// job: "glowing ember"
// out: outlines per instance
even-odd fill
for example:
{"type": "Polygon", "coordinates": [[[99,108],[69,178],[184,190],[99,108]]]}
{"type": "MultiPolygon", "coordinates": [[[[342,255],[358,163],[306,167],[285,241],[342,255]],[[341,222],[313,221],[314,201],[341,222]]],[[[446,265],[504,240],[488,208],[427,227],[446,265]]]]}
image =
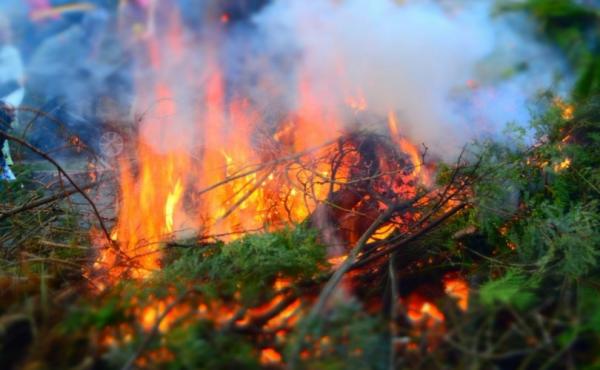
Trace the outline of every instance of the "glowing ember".
{"type": "Polygon", "coordinates": [[[282,356],[275,349],[271,348],[266,348],[261,351],[260,360],[263,365],[276,364],[281,363],[282,359],[282,356]]]}
{"type": "Polygon", "coordinates": [[[554,103],[561,111],[561,117],[566,120],[570,120],[570,119],[574,118],[574,106],[565,102],[561,99],[560,98],[556,98],[554,99],[554,103]]]}
{"type": "Polygon", "coordinates": [[[571,159],[569,158],[567,158],[562,161],[561,162],[554,165],[553,168],[555,172],[559,172],[568,169],[571,165],[571,159]]]}
{"type": "Polygon", "coordinates": [[[444,322],[445,318],[444,314],[432,303],[415,293],[409,296],[407,300],[407,315],[410,320],[416,323],[425,323],[429,327],[444,322]]]}
{"type": "Polygon", "coordinates": [[[469,297],[469,287],[466,281],[459,277],[450,274],[444,277],[443,281],[445,289],[445,293],[457,300],[458,305],[461,310],[466,311],[468,307],[469,297]]]}
{"type": "Polygon", "coordinates": [[[369,242],[375,242],[379,240],[383,240],[387,238],[389,236],[396,230],[396,226],[392,224],[388,224],[390,225],[385,225],[376,230],[373,235],[368,241],[369,242]]]}

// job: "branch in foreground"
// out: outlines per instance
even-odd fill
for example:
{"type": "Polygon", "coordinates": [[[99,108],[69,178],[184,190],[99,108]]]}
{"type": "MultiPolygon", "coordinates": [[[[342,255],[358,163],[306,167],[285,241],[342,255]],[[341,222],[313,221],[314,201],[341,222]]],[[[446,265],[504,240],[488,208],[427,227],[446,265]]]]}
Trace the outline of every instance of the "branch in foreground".
{"type": "Polygon", "coordinates": [[[52,164],[69,182],[77,192],[81,194],[91,207],[99,223],[103,233],[111,246],[114,246],[113,240],[111,239],[110,234],[94,202],[85,192],[62,167],[59,163],[47,154],[26,141],[17,137],[11,135],[4,132],[0,131],[0,135],[6,139],[17,143],[27,148],[36,154],[40,156],[52,164]]]}
{"type": "Polygon", "coordinates": [[[73,189],[65,191],[46,197],[27,203],[18,207],[16,207],[5,212],[0,212],[0,221],[13,216],[22,212],[28,211],[45,205],[57,201],[67,198],[75,194],[80,193],[80,190],[86,191],[100,184],[96,182],[83,186],[79,189],[73,189]]]}
{"type": "Polygon", "coordinates": [[[353,264],[349,269],[352,270],[359,268],[379,258],[393,253],[401,247],[406,245],[414,241],[439,226],[449,218],[463,209],[468,205],[465,203],[461,203],[450,210],[431,223],[414,234],[409,236],[388,248],[373,254],[368,257],[353,264]]]}

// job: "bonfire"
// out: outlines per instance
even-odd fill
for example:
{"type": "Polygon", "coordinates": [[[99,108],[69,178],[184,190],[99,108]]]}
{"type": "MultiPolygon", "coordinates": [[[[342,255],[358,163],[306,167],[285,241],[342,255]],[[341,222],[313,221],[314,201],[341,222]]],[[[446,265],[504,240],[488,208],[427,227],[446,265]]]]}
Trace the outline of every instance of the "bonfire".
{"type": "MultiPolygon", "coordinates": [[[[21,120],[19,131],[0,131],[15,149],[17,181],[0,183],[0,257],[0,368],[131,369],[434,369],[591,368],[598,363],[598,230],[598,121],[595,78],[596,58],[590,50],[578,50],[575,65],[589,64],[569,97],[559,92],[537,95],[541,76],[553,75],[568,63],[550,42],[565,48],[564,39],[537,41],[505,27],[521,21],[488,19],[489,5],[377,1],[370,5],[360,1],[235,1],[172,5],[151,1],[121,1],[118,6],[79,4],[53,7],[43,2],[33,7],[27,22],[37,27],[60,20],[76,23],[37,48],[26,87],[48,100],[40,106],[0,107],[6,116],[21,120]],[[51,100],[43,73],[34,68],[55,42],[84,35],[85,64],[68,84],[76,92],[81,82],[95,106],[69,92],[51,100]],[[520,53],[515,40],[559,60],[557,69],[517,60],[507,73],[503,60],[520,53]],[[494,122],[512,117],[518,127],[502,137],[494,122]],[[541,113],[533,118],[525,105],[535,94],[541,113]],[[490,42],[495,31],[509,41],[508,50],[490,42]],[[416,45],[405,32],[423,31],[416,45]],[[523,109],[531,126],[520,123],[523,109]],[[95,122],[97,131],[80,130],[95,122]]],[[[501,12],[521,11],[541,21],[549,38],[563,32],[582,41],[597,37],[597,11],[575,2],[556,8],[529,1],[501,12]]]]}

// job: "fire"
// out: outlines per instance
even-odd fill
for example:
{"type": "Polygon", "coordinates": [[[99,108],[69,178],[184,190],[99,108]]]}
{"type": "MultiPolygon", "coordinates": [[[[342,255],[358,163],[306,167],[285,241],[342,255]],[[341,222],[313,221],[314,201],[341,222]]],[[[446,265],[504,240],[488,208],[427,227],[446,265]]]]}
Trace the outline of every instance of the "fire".
{"type": "MultiPolygon", "coordinates": [[[[162,71],[170,60],[161,56],[161,48],[166,48],[175,60],[182,57],[185,47],[179,17],[171,17],[172,28],[164,34],[164,41],[153,37],[144,41],[148,62],[159,77],[149,81],[140,75],[137,87],[138,109],[154,106],[154,112],[143,120],[137,140],[130,156],[123,156],[119,161],[117,220],[111,232],[111,243],[95,236],[98,255],[89,276],[101,290],[124,278],[143,280],[161,268],[163,244],[185,228],[197,231],[199,238],[232,241],[247,232],[277,229],[287,224],[304,222],[331,193],[339,190],[353,178],[361,162],[356,143],[338,140],[344,130],[339,112],[313,88],[310,80],[300,72],[297,106],[273,130],[263,130],[264,117],[245,96],[233,96],[227,89],[226,74],[215,55],[206,52],[207,74],[202,84],[201,105],[185,108],[178,100],[179,86],[163,78],[162,71]],[[349,152],[336,168],[331,163],[341,152],[349,152]]],[[[142,331],[148,332],[156,328],[163,334],[184,318],[208,318],[223,326],[233,324],[242,326],[263,320],[260,324],[282,338],[297,321],[303,308],[301,299],[287,294],[293,282],[278,278],[273,284],[274,296],[270,301],[258,307],[243,307],[240,302],[208,302],[177,304],[174,297],[152,298],[143,304],[133,304],[132,313],[142,331]],[[272,315],[282,305],[286,306],[272,315]]],[[[373,149],[378,179],[372,183],[407,199],[416,194],[418,185],[430,185],[431,176],[417,147],[401,134],[398,119],[391,111],[388,116],[388,127],[395,145],[373,149]]],[[[407,297],[408,318],[413,322],[435,325],[444,322],[444,314],[432,303],[417,295],[407,297]]],[[[374,212],[384,210],[385,204],[368,195],[360,195],[360,199],[346,211],[339,221],[342,228],[351,230],[346,238],[349,244],[358,239],[359,227],[347,214],[360,213],[364,209],[374,212]]],[[[446,283],[446,293],[457,298],[462,309],[467,309],[468,286],[455,279],[446,283]]],[[[394,220],[376,231],[369,242],[384,240],[398,230],[404,231],[404,220],[394,220]]],[[[354,93],[343,101],[357,113],[369,107],[361,91],[353,89],[354,93]]],[[[263,364],[280,364],[283,358],[275,348],[261,349],[260,359],[263,364]]],[[[342,264],[347,257],[343,255],[329,259],[334,268],[342,264]]],[[[222,14],[221,23],[231,22],[228,14],[222,14]]],[[[114,336],[106,335],[106,343],[114,343],[114,336]]],[[[189,71],[182,70],[182,74],[194,77],[189,71]]],[[[168,352],[159,355],[168,359],[168,352]]]]}
{"type": "Polygon", "coordinates": [[[571,160],[570,158],[566,158],[562,161],[554,165],[553,168],[555,172],[560,172],[569,168],[570,168],[571,164],[571,160]]]}
{"type": "Polygon", "coordinates": [[[263,365],[276,364],[281,363],[282,359],[282,358],[281,354],[274,349],[272,348],[266,348],[261,351],[260,360],[263,365]]]}
{"type": "MultiPolygon", "coordinates": [[[[414,292],[401,301],[404,305],[406,311],[406,315],[412,324],[411,334],[420,339],[424,336],[427,338],[428,348],[434,348],[446,330],[445,324],[446,318],[443,312],[428,298],[418,292],[414,292]]],[[[454,298],[459,309],[463,311],[467,311],[469,300],[469,287],[466,281],[457,273],[447,273],[442,280],[444,287],[444,291],[447,296],[454,298]]],[[[418,349],[418,345],[413,341],[409,341],[406,345],[406,349],[410,350],[414,350],[418,349]]]]}
{"type": "Polygon", "coordinates": [[[374,232],[373,236],[367,241],[370,242],[375,242],[379,240],[383,240],[387,238],[389,236],[395,231],[396,231],[396,226],[392,224],[387,224],[385,225],[384,225],[374,232]]]}
{"type": "Polygon", "coordinates": [[[427,327],[434,326],[445,321],[445,316],[434,304],[428,301],[417,293],[413,293],[408,297],[406,307],[407,305],[407,315],[410,320],[415,323],[425,323],[427,327]]]}
{"type": "MultiPolygon", "coordinates": [[[[197,230],[201,237],[231,241],[247,232],[276,229],[290,223],[300,223],[310,216],[320,202],[352,177],[351,168],[358,156],[350,154],[337,169],[328,163],[339,154],[340,148],[334,144],[344,130],[336,100],[329,98],[315,87],[307,73],[299,72],[298,104],[271,133],[263,129],[264,118],[248,98],[228,92],[226,75],[218,56],[218,44],[207,48],[204,68],[206,75],[201,86],[201,105],[181,108],[178,98],[181,82],[175,83],[163,78],[171,63],[182,58],[185,47],[181,22],[177,13],[167,17],[168,29],[159,36],[151,33],[148,38],[140,41],[147,51],[142,57],[158,76],[154,81],[141,74],[137,80],[137,105],[140,112],[154,106],[154,112],[143,119],[133,155],[139,165],[132,165],[127,157],[119,160],[120,186],[117,221],[112,233],[118,248],[109,248],[100,241],[100,252],[93,270],[107,270],[109,284],[124,275],[141,280],[160,268],[161,244],[181,229],[197,230]],[[296,156],[297,160],[284,166],[278,162],[283,158],[296,156]]],[[[430,179],[418,149],[400,134],[397,116],[389,113],[389,128],[398,149],[407,155],[413,168],[406,171],[382,160],[380,165],[384,180],[393,184],[393,190],[408,197],[416,191],[415,182],[428,184],[430,179]],[[399,175],[400,171],[411,172],[399,175]]],[[[345,103],[356,111],[367,109],[368,105],[361,88],[347,88],[345,103]]],[[[384,225],[372,239],[384,239],[397,229],[392,225],[384,225]]],[[[193,71],[184,70],[180,72],[194,80],[193,71]]],[[[223,13],[221,21],[229,21],[229,15],[223,13]]],[[[372,201],[365,198],[361,205],[372,201]]],[[[97,282],[99,286],[106,286],[105,282],[97,282]]]]}
{"type": "MultiPolygon", "coordinates": [[[[137,110],[144,111],[151,105],[154,111],[143,118],[134,148],[118,161],[119,178],[116,223],[110,232],[112,243],[95,236],[98,254],[89,277],[101,289],[108,288],[125,277],[142,281],[161,268],[164,244],[186,229],[195,230],[199,239],[231,241],[248,232],[277,229],[287,224],[304,222],[331,195],[350,182],[361,182],[363,172],[356,170],[362,164],[357,143],[341,141],[345,134],[343,119],[335,107],[315,89],[309,78],[300,72],[296,106],[272,127],[265,128],[265,117],[249,99],[229,90],[227,73],[214,50],[205,50],[206,76],[198,77],[183,67],[181,75],[197,84],[198,101],[187,107],[178,98],[186,93],[181,86],[165,77],[163,71],[174,67],[163,53],[176,60],[183,57],[185,48],[180,21],[176,16],[169,18],[173,26],[163,34],[164,41],[153,35],[143,41],[148,65],[156,71],[157,79],[146,79],[143,74],[137,81],[137,110]],[[349,153],[336,167],[330,162],[345,152],[349,153]]],[[[209,319],[218,327],[249,329],[258,326],[276,338],[275,343],[260,343],[257,351],[264,366],[281,365],[283,360],[279,347],[305,312],[306,304],[291,280],[277,279],[271,284],[273,294],[267,302],[247,308],[237,295],[225,302],[213,298],[199,297],[179,302],[174,291],[165,296],[134,299],[127,314],[135,320],[129,327],[110,328],[102,337],[102,343],[107,346],[130,341],[153,331],[164,334],[193,320],[209,319]]],[[[392,140],[384,148],[376,142],[372,151],[372,160],[365,167],[373,166],[377,170],[364,172],[377,179],[368,181],[373,191],[408,199],[417,194],[420,186],[431,186],[431,173],[419,148],[408,140],[397,115],[391,110],[387,117],[387,126],[392,140]]],[[[414,292],[402,299],[412,332],[443,331],[446,317],[431,297],[414,292]]],[[[387,206],[375,196],[359,194],[356,202],[340,212],[339,227],[350,232],[339,239],[351,246],[361,234],[360,225],[351,217],[364,211],[369,222],[387,206]]],[[[460,310],[466,310],[469,302],[469,285],[459,277],[449,275],[443,279],[445,293],[455,299],[460,310]]],[[[378,243],[406,231],[409,219],[419,217],[407,212],[406,219],[395,219],[377,229],[368,242],[378,243]]],[[[342,102],[356,114],[370,108],[361,90],[351,88],[342,102]]],[[[138,366],[171,360],[173,354],[162,348],[140,357],[138,366]]],[[[343,264],[347,255],[333,255],[329,260],[333,270],[343,264]]],[[[323,337],[320,342],[322,348],[331,347],[330,337],[323,337]]],[[[228,14],[222,14],[220,20],[224,25],[232,21],[228,14]]]]}
{"type": "Polygon", "coordinates": [[[400,134],[398,118],[394,112],[391,110],[388,114],[388,127],[393,139],[397,144],[402,152],[408,154],[414,167],[414,172],[416,176],[420,178],[425,185],[431,185],[431,176],[423,163],[422,156],[417,147],[400,134]]]}
{"type": "Polygon", "coordinates": [[[456,299],[458,306],[461,310],[466,311],[468,307],[469,299],[469,287],[466,281],[460,277],[453,274],[449,274],[444,277],[443,281],[446,294],[451,297],[456,299]]]}
{"type": "MultiPolygon", "coordinates": [[[[398,343],[408,351],[415,351],[420,349],[420,344],[427,343],[427,350],[433,350],[438,346],[446,331],[446,317],[439,307],[434,304],[431,299],[418,292],[413,292],[404,299],[400,300],[403,305],[407,317],[411,324],[409,332],[411,338],[407,338],[406,342],[398,343]]],[[[448,273],[443,277],[442,282],[444,286],[444,291],[446,295],[456,300],[457,307],[462,311],[468,310],[469,288],[468,283],[457,273],[448,273]]]]}
{"type": "MultiPolygon", "coordinates": [[[[139,145],[138,154],[142,167],[138,178],[132,174],[132,169],[127,162],[122,161],[120,166],[121,172],[120,183],[122,195],[118,207],[118,222],[111,234],[118,244],[119,250],[123,255],[118,255],[114,248],[102,245],[100,251],[100,255],[95,265],[96,269],[106,271],[109,283],[116,281],[124,274],[128,274],[133,278],[144,278],[160,268],[160,243],[166,239],[174,230],[177,208],[180,203],[183,192],[182,179],[177,175],[185,171],[187,161],[184,155],[175,153],[165,155],[154,152],[149,146],[139,145]],[[123,258],[132,259],[129,266],[124,264],[123,258]],[[152,163],[164,163],[163,167],[156,166],[152,163]]],[[[101,239],[97,237],[97,243],[103,243],[101,239]]],[[[105,285],[104,281],[98,281],[101,286],[105,285]]]]}
{"type": "Polygon", "coordinates": [[[347,96],[345,100],[346,105],[350,107],[353,111],[358,112],[366,111],[368,108],[368,104],[366,98],[365,98],[363,93],[359,90],[356,94],[347,96]]]}
{"type": "Polygon", "coordinates": [[[341,255],[343,256],[338,256],[329,258],[328,261],[332,266],[333,268],[337,268],[342,265],[343,262],[347,259],[347,255],[341,255]]]}
{"type": "MultiPolygon", "coordinates": [[[[130,164],[127,157],[120,160],[120,198],[118,204],[118,221],[112,233],[122,255],[118,256],[114,248],[102,246],[94,270],[107,270],[110,283],[125,274],[133,278],[144,278],[160,267],[161,244],[180,228],[199,229],[202,235],[215,236],[224,240],[234,240],[247,231],[271,230],[292,222],[302,222],[328,194],[331,189],[330,180],[335,191],[348,176],[346,167],[340,168],[332,180],[331,167],[325,162],[313,162],[310,155],[303,162],[284,167],[264,164],[277,161],[281,156],[289,156],[323,143],[323,139],[336,135],[328,129],[327,134],[311,129],[316,126],[309,121],[318,122],[329,114],[309,105],[313,102],[308,89],[304,92],[305,106],[274,134],[260,137],[266,144],[261,148],[256,148],[252,141],[256,136],[255,124],[262,118],[244,98],[226,101],[222,73],[215,65],[205,91],[205,108],[198,112],[195,130],[189,133],[170,128],[178,126],[179,108],[176,103],[176,91],[167,83],[158,81],[151,91],[154,98],[139,99],[143,102],[157,100],[156,113],[143,122],[135,153],[139,168],[130,164]],[[173,148],[174,143],[189,143],[188,134],[199,134],[203,140],[198,155],[193,151],[197,148],[186,144],[173,148]],[[305,131],[318,134],[305,143],[303,136],[287,135],[305,131]],[[193,200],[195,216],[190,215],[183,202],[184,198],[193,200]],[[122,258],[130,260],[127,267],[119,267],[122,258]]],[[[323,156],[334,155],[335,147],[318,150],[314,155],[323,156]]],[[[155,68],[162,65],[161,60],[154,60],[155,68]]],[[[329,115],[333,123],[337,119],[329,115]]]]}
{"type": "Polygon", "coordinates": [[[132,309],[134,315],[138,318],[141,329],[146,332],[150,332],[156,327],[160,333],[165,333],[177,322],[186,316],[190,316],[194,313],[190,305],[184,304],[178,304],[173,296],[169,296],[164,298],[151,297],[150,304],[140,305],[134,297],[133,303],[138,306],[132,309]]]}
{"type": "Polygon", "coordinates": [[[554,105],[560,109],[561,113],[561,117],[566,120],[570,120],[574,118],[574,107],[573,105],[566,102],[559,98],[555,98],[554,101],[554,105]]]}
{"type": "Polygon", "coordinates": [[[174,222],[174,216],[175,208],[181,198],[183,192],[183,188],[179,179],[175,185],[172,193],[168,194],[165,206],[165,215],[166,219],[165,220],[166,228],[167,232],[173,232],[174,222]]]}

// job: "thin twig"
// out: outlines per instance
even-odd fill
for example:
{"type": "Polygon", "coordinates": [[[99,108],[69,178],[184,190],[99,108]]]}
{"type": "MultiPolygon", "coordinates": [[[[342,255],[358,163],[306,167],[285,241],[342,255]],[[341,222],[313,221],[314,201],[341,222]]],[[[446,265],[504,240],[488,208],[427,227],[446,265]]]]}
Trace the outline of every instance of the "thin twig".
{"type": "Polygon", "coordinates": [[[100,183],[90,183],[90,184],[83,186],[79,189],[75,188],[70,190],[61,192],[44,198],[39,199],[0,213],[0,221],[13,216],[22,212],[31,210],[45,205],[53,202],[67,198],[73,195],[90,189],[98,185],[100,183]]]}
{"type": "Polygon", "coordinates": [[[101,228],[110,245],[114,245],[113,241],[107,228],[94,202],[85,192],[62,167],[59,163],[47,154],[26,141],[17,137],[11,135],[4,132],[0,131],[0,135],[6,139],[17,143],[27,148],[51,163],[69,182],[75,189],[78,192],[82,195],[92,208],[94,213],[98,220],[101,228]]]}
{"type": "Polygon", "coordinates": [[[440,225],[449,218],[461,210],[467,207],[467,204],[463,203],[456,206],[436,220],[430,224],[420,230],[416,233],[407,237],[401,241],[395,244],[388,248],[375,253],[364,259],[353,264],[350,268],[355,269],[363,266],[379,258],[390,254],[396,251],[401,247],[419,238],[440,225]]]}

